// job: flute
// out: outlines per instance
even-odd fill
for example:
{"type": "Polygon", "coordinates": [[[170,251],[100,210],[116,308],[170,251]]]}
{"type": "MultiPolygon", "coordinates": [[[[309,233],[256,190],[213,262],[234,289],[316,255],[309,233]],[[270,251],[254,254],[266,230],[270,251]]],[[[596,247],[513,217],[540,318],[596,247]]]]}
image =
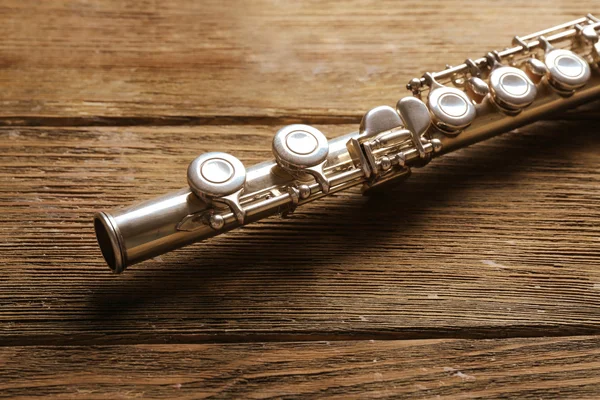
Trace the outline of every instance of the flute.
{"type": "Polygon", "coordinates": [[[547,115],[583,104],[600,96],[600,20],[590,15],[528,35],[514,38],[511,47],[501,51],[493,51],[478,59],[468,59],[462,64],[412,79],[407,84],[408,95],[397,102],[396,107],[380,106],[370,110],[363,117],[358,131],[328,141],[323,133],[311,126],[296,124],[284,127],[275,134],[272,144],[274,159],[247,168],[235,156],[220,152],[205,153],[192,161],[187,170],[188,187],[161,197],[122,209],[99,212],[94,217],[95,232],[102,253],[109,267],[117,273],[134,264],[186,245],[203,240],[275,214],[289,214],[299,206],[353,186],[361,185],[364,193],[395,184],[409,177],[412,168],[424,166],[434,158],[537,120],[547,115]]]}

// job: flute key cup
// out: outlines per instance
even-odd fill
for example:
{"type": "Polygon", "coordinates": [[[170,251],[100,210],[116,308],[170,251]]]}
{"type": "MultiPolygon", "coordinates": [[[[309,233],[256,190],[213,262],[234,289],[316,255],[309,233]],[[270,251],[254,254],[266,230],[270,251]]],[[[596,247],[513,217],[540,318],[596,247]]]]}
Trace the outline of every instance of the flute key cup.
{"type": "Polygon", "coordinates": [[[210,152],[200,156],[190,163],[187,173],[188,183],[192,192],[202,199],[210,203],[216,202],[225,204],[230,207],[239,222],[243,225],[244,221],[245,213],[240,204],[239,198],[242,192],[246,179],[246,170],[242,162],[235,157],[227,153],[221,152],[210,152]]]}
{"type": "Polygon", "coordinates": [[[559,92],[564,92],[569,95],[574,91],[584,86],[589,80],[591,76],[591,71],[587,62],[580,56],[569,50],[554,48],[544,37],[540,37],[539,40],[545,51],[545,57],[544,62],[549,71],[547,73],[549,84],[559,92]]]}
{"type": "Polygon", "coordinates": [[[509,114],[517,114],[523,109],[532,104],[536,97],[537,93],[537,89],[535,85],[523,70],[513,67],[503,65],[498,62],[496,56],[490,53],[487,58],[491,66],[492,70],[489,76],[489,84],[493,100],[501,109],[509,114]]]}
{"type": "Polygon", "coordinates": [[[459,89],[445,86],[440,84],[434,79],[430,73],[426,73],[425,77],[430,88],[427,104],[431,113],[433,123],[442,131],[451,134],[457,134],[462,130],[470,125],[476,116],[476,110],[471,100],[464,91],[459,89]]]}
{"type": "Polygon", "coordinates": [[[273,140],[272,149],[278,165],[293,175],[300,173],[306,173],[312,175],[319,184],[324,193],[328,193],[330,185],[328,180],[325,175],[323,170],[329,151],[329,145],[325,136],[317,129],[307,125],[295,124],[284,127],[277,132],[273,140]]]}

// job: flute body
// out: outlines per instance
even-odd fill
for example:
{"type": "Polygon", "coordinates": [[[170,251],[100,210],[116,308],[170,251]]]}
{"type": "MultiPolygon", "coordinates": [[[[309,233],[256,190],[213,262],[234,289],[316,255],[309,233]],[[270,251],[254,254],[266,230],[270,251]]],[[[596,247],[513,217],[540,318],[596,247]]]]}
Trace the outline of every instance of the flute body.
{"type": "Polygon", "coordinates": [[[94,223],[97,239],[106,262],[113,271],[119,273],[129,266],[183,246],[212,237],[248,223],[276,214],[292,213],[298,206],[359,184],[366,193],[406,179],[413,167],[422,167],[436,157],[535,121],[553,113],[575,107],[600,97],[600,43],[598,39],[600,20],[589,14],[585,17],[525,36],[513,38],[513,47],[488,53],[483,58],[466,60],[463,64],[413,79],[407,85],[410,95],[399,100],[395,109],[387,106],[376,107],[365,114],[358,131],[329,140],[315,127],[297,124],[284,127],[275,134],[272,146],[275,159],[246,168],[238,159],[229,154],[217,152],[201,155],[190,164],[187,176],[189,186],[173,193],[123,209],[96,213],[94,223]]]}

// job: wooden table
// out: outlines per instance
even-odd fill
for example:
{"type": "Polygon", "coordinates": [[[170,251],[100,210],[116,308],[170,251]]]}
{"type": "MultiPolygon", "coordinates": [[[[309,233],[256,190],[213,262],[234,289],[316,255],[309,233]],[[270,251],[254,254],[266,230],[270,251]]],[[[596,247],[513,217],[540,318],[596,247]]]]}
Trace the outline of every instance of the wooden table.
{"type": "Polygon", "coordinates": [[[134,266],[121,275],[110,274],[97,248],[91,221],[93,212],[135,202],[185,186],[186,165],[201,152],[229,151],[249,165],[271,158],[270,143],[275,131],[288,123],[313,123],[330,138],[355,130],[363,113],[376,105],[396,103],[410,78],[510,44],[510,38],[598,11],[596,0],[511,2],[502,0],[461,2],[325,1],[63,1],[3,0],[0,11],[0,398],[42,396],[89,399],[176,397],[257,398],[271,397],[394,398],[590,398],[600,396],[600,147],[598,102],[436,160],[401,186],[380,197],[363,197],[354,189],[302,208],[289,220],[273,218],[134,266]]]}

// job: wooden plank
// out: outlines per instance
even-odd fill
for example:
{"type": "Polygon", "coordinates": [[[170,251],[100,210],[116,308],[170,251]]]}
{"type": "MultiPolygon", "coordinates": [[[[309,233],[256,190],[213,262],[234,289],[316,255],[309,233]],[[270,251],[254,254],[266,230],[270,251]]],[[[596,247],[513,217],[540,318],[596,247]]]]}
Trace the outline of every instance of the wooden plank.
{"type": "Polygon", "coordinates": [[[595,398],[600,390],[600,338],[586,337],[486,340],[353,341],[342,342],[271,343],[199,345],[156,345],[40,347],[0,347],[0,398],[26,398],[35,397],[102,399],[127,398],[246,398],[253,399],[276,398],[436,398],[440,399],[505,398],[531,399],[550,398],[595,398]]]}
{"type": "MultiPolygon", "coordinates": [[[[600,205],[600,147],[595,120],[586,121],[572,113],[568,119],[540,123],[441,158],[415,173],[407,183],[382,197],[364,198],[356,190],[304,207],[290,221],[273,218],[135,266],[119,277],[109,273],[96,246],[91,223],[92,212],[148,198],[185,186],[185,166],[195,155],[210,150],[230,151],[249,165],[270,158],[270,141],[276,126],[30,128],[0,128],[0,344],[138,343],[369,338],[490,337],[598,333],[600,326],[600,205]]],[[[330,138],[353,129],[354,125],[319,126],[330,138]]]]}
{"type": "Polygon", "coordinates": [[[330,2],[315,0],[299,2],[248,1],[205,1],[199,2],[177,1],[160,2],[111,0],[96,2],[5,0],[0,6],[0,123],[45,125],[126,124],[206,121],[235,118],[260,123],[261,118],[286,118],[316,121],[356,121],[366,110],[381,104],[392,104],[407,91],[402,87],[410,79],[428,70],[436,70],[508,45],[515,34],[522,35],[598,11],[597,1],[534,0],[517,5],[512,1],[447,1],[433,6],[427,2],[389,0],[330,2]]]}

